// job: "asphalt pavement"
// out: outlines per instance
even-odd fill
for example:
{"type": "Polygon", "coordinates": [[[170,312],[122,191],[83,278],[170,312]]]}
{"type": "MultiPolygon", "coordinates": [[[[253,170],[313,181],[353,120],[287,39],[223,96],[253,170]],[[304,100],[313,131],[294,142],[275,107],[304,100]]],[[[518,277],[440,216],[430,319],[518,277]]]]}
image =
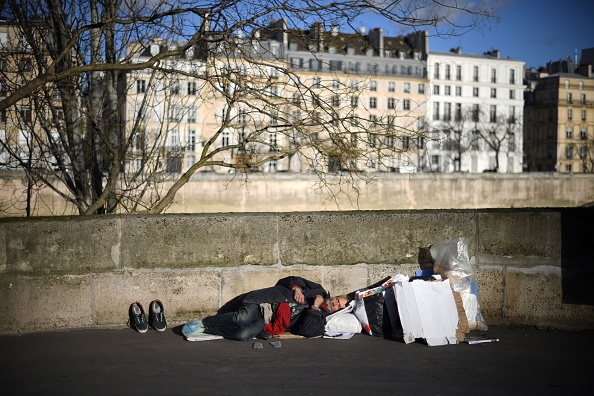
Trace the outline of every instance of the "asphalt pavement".
{"type": "Polygon", "coordinates": [[[463,344],[431,347],[419,342],[405,344],[359,333],[349,340],[327,339],[282,339],[280,348],[276,348],[266,341],[262,341],[263,349],[253,349],[253,341],[243,342],[224,340],[188,342],[180,334],[178,326],[161,333],[151,331],[142,335],[130,329],[91,329],[0,336],[0,388],[5,395],[321,395],[569,395],[592,394],[591,377],[594,373],[594,331],[539,330],[530,328],[490,327],[486,334],[500,341],[475,345],[463,344]]]}

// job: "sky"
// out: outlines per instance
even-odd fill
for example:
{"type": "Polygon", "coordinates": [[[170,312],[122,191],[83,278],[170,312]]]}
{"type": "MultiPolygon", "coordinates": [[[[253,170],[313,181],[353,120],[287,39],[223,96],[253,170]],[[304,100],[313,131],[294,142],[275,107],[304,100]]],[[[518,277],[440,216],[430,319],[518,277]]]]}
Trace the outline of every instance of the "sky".
{"type": "MultiPolygon", "coordinates": [[[[594,47],[594,0],[567,0],[563,1],[543,0],[482,0],[497,11],[500,23],[492,22],[483,29],[469,32],[457,37],[441,38],[433,36],[429,29],[429,51],[448,52],[451,48],[462,47],[462,54],[482,54],[487,51],[498,49],[501,57],[524,61],[527,68],[543,66],[548,62],[570,57],[574,59],[576,48],[579,62],[582,49],[594,47]]],[[[372,17],[361,21],[367,30],[377,27],[384,27],[384,35],[393,36],[408,32],[400,26],[388,26],[372,17]]]]}

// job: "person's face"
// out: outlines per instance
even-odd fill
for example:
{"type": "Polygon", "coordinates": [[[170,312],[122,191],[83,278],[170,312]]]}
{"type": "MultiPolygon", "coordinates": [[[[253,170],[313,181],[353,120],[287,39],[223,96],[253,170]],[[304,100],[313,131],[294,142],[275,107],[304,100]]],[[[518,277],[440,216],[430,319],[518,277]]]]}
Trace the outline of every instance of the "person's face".
{"type": "Polygon", "coordinates": [[[330,302],[332,311],[333,312],[337,311],[346,307],[347,303],[347,300],[343,298],[339,297],[333,297],[330,302]]]}

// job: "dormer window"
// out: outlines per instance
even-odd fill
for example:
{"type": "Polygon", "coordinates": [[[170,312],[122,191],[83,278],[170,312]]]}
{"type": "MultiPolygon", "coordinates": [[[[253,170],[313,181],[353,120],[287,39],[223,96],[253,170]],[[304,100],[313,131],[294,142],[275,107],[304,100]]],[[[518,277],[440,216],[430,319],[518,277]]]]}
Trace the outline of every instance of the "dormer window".
{"type": "Polygon", "coordinates": [[[150,54],[153,56],[157,55],[159,52],[159,45],[157,44],[151,44],[150,47],[150,54]]]}
{"type": "Polygon", "coordinates": [[[398,50],[398,58],[401,60],[405,59],[404,58],[404,51],[400,50],[398,50]]]}
{"type": "Polygon", "coordinates": [[[420,56],[419,52],[418,51],[414,51],[413,54],[414,60],[419,60],[420,56]]]}

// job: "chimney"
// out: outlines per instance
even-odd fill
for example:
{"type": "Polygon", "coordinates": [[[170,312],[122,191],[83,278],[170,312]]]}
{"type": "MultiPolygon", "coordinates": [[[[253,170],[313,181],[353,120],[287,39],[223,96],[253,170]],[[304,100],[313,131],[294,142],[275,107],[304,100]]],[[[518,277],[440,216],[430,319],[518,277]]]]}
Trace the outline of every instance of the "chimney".
{"type": "Polygon", "coordinates": [[[370,31],[369,35],[369,39],[370,43],[373,47],[377,48],[380,57],[384,57],[384,42],[383,29],[381,28],[375,28],[370,31]]]}
{"type": "Polygon", "coordinates": [[[333,24],[331,28],[331,35],[334,36],[338,36],[338,25],[333,24]]]}

